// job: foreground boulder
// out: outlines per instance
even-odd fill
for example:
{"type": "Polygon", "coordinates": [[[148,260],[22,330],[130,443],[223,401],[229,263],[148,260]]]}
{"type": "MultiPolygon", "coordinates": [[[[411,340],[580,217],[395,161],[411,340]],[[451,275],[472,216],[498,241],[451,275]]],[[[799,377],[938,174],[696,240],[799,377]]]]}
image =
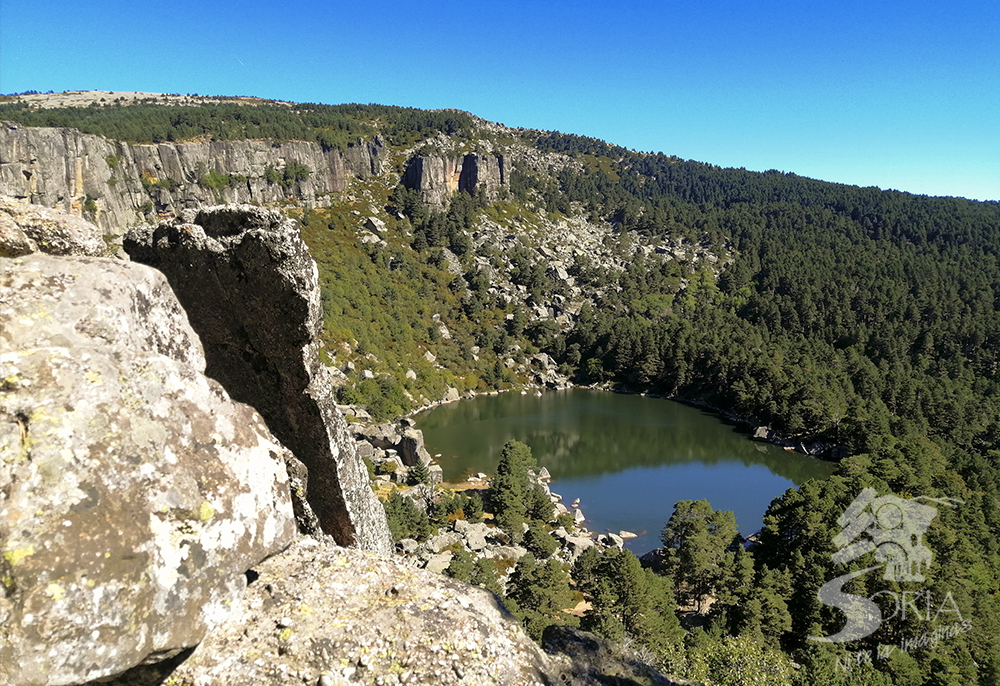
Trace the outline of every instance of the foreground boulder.
{"type": "Polygon", "coordinates": [[[199,342],[161,273],[140,265],[96,258],[62,258],[34,255],[0,262],[0,516],[0,684],[76,684],[119,673],[144,660],[162,657],[196,644],[225,617],[245,586],[245,570],[288,545],[296,533],[283,449],[253,408],[233,402],[219,384],[206,377],[199,342]]]}
{"type": "Polygon", "coordinates": [[[628,650],[593,635],[566,627],[550,627],[544,637],[544,651],[530,639],[493,593],[424,570],[416,569],[397,558],[384,558],[303,537],[286,551],[255,567],[249,576],[254,579],[228,619],[189,656],[178,657],[179,666],[166,663],[131,674],[110,686],[129,686],[162,682],[187,686],[279,686],[373,684],[504,684],[512,686],[549,685],[649,684],[675,686],[688,683],[667,679],[628,650]]]}
{"type": "Polygon", "coordinates": [[[294,223],[280,213],[255,207],[227,205],[188,213],[182,218],[153,227],[132,228],[123,241],[130,258],[164,271],[206,349],[207,374],[221,383],[234,399],[251,404],[262,414],[271,430],[309,468],[306,497],[323,531],[340,543],[390,555],[392,543],[384,511],[370,488],[367,471],[347,431],[346,422],[336,408],[330,371],[320,362],[318,341],[322,320],[318,270],[294,223]]]}
{"type": "Polygon", "coordinates": [[[534,644],[493,594],[393,560],[305,539],[255,568],[256,577],[228,621],[209,636],[173,674],[173,682],[198,686],[221,684],[235,686],[368,683],[465,684],[497,683],[520,686],[558,682],[559,667],[534,644]]]}

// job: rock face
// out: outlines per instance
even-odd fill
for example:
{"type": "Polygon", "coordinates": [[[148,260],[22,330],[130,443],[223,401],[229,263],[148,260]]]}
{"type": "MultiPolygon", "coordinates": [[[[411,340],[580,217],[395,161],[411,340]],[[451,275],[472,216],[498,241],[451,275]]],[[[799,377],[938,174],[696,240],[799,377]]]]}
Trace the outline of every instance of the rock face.
{"type": "Polygon", "coordinates": [[[307,498],[323,530],[343,546],[354,545],[376,552],[391,553],[392,544],[383,508],[370,489],[366,467],[358,457],[345,422],[335,406],[329,372],[319,359],[318,336],[322,321],[317,267],[292,222],[279,213],[250,206],[221,206],[187,214],[190,224],[181,220],[130,230],[123,245],[133,260],[157,267],[167,276],[205,348],[208,376],[218,380],[233,398],[253,405],[264,417],[271,430],[308,468],[307,498]]]}
{"type": "Polygon", "coordinates": [[[36,252],[60,255],[99,256],[106,254],[108,249],[98,228],[81,218],[52,210],[7,196],[0,195],[0,257],[15,257],[36,252]]]}
{"type": "Polygon", "coordinates": [[[304,540],[254,569],[259,576],[236,606],[230,620],[211,635],[173,674],[174,682],[202,686],[216,685],[384,683],[445,684],[495,683],[517,685],[559,683],[555,664],[526,635],[493,594],[393,560],[304,540]]]}
{"type": "MultiPolygon", "coordinates": [[[[418,570],[400,561],[335,547],[306,538],[255,568],[256,577],[226,622],[211,634],[170,676],[170,683],[192,686],[253,686],[379,684],[494,684],[518,686],[537,684],[569,684],[580,686],[611,684],[650,684],[676,686],[689,683],[666,678],[629,651],[591,634],[566,627],[550,627],[543,638],[544,651],[527,637],[520,626],[493,594],[426,570],[418,570]]],[[[132,686],[124,680],[110,686],[132,686]]]]}
{"type": "Polygon", "coordinates": [[[364,177],[381,172],[385,151],[381,139],[359,143],[344,150],[325,150],[316,143],[300,141],[279,142],[258,140],[134,145],[66,128],[25,127],[9,122],[0,122],[0,193],[91,219],[106,233],[121,234],[127,227],[149,221],[148,217],[177,215],[184,209],[201,207],[223,202],[273,203],[291,196],[307,208],[328,205],[329,194],[344,191],[349,175],[364,177]],[[290,162],[307,167],[310,172],[306,179],[277,180],[290,162]],[[218,175],[213,181],[207,176],[211,171],[218,175]],[[273,169],[271,181],[266,172],[273,169]]]}
{"type": "Polygon", "coordinates": [[[205,377],[201,346],[162,274],[142,265],[97,258],[36,255],[0,261],[0,516],[0,683],[22,685],[71,684],[113,675],[147,659],[154,659],[196,644],[226,616],[245,585],[245,570],[288,545],[296,533],[283,449],[253,408],[233,402],[219,384],[205,377]]]}
{"type": "Polygon", "coordinates": [[[488,198],[495,199],[500,189],[510,186],[506,158],[502,155],[482,155],[471,153],[459,157],[443,156],[414,157],[408,164],[403,180],[405,186],[419,191],[424,202],[438,209],[443,209],[454,192],[462,190],[472,193],[483,191],[488,198]]]}

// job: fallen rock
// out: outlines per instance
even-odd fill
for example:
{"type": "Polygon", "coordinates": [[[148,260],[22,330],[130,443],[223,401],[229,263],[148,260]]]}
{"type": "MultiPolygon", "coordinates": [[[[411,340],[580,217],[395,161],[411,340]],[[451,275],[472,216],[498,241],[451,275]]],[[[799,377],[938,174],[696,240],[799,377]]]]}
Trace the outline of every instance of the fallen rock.
{"type": "Polygon", "coordinates": [[[427,548],[434,553],[439,553],[451,546],[460,543],[462,539],[461,533],[453,532],[447,532],[446,532],[430,538],[426,543],[427,548]]]}
{"type": "Polygon", "coordinates": [[[138,264],[95,258],[59,258],[38,254],[0,261],[0,515],[0,683],[22,685],[76,684],[119,673],[144,660],[154,660],[194,645],[223,620],[245,586],[245,570],[288,545],[296,533],[284,456],[289,452],[270,434],[262,418],[251,407],[233,402],[219,384],[204,376],[200,344],[161,273],[138,264]]]}
{"type": "Polygon", "coordinates": [[[468,548],[473,551],[481,551],[485,549],[487,544],[486,539],[486,535],[488,528],[485,524],[472,524],[464,533],[465,542],[468,548]]]}
{"type": "Polygon", "coordinates": [[[454,554],[450,551],[433,555],[429,558],[423,568],[438,574],[443,573],[445,569],[449,566],[454,554]]]}

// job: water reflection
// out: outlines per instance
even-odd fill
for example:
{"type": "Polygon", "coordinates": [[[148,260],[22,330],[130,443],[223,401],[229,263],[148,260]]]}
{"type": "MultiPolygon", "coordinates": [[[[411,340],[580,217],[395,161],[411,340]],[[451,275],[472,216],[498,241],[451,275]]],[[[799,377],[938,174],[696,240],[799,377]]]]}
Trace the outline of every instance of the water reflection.
{"type": "Polygon", "coordinates": [[[822,478],[832,473],[832,465],[767,444],[752,442],[715,416],[669,400],[578,389],[545,393],[540,397],[508,393],[445,405],[418,416],[416,425],[423,430],[429,451],[441,453],[445,478],[457,478],[469,470],[492,472],[504,443],[512,438],[530,445],[535,456],[557,479],[615,473],[634,468],[686,463],[763,465],[773,473],[799,485],[809,478],[822,478]]]}
{"type": "Polygon", "coordinates": [[[627,530],[643,534],[628,545],[639,554],[658,546],[660,531],[679,500],[707,499],[717,509],[733,510],[744,536],[760,529],[762,517],[772,499],[810,478],[827,478],[835,465],[753,441],[713,415],[667,400],[578,389],[541,395],[500,394],[441,406],[416,417],[430,453],[440,453],[445,479],[458,480],[471,471],[494,472],[503,444],[513,438],[527,443],[540,464],[548,468],[554,479],[553,490],[562,494],[566,502],[580,498],[591,529],[597,532],[627,530]]]}

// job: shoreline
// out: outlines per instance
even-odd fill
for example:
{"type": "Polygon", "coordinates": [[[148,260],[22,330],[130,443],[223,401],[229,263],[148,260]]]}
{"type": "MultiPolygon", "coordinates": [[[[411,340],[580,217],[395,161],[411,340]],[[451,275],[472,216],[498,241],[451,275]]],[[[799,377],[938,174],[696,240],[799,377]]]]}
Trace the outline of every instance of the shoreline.
{"type": "MultiPolygon", "coordinates": [[[[755,434],[759,425],[728,412],[721,411],[707,403],[682,397],[632,391],[625,388],[596,385],[568,384],[557,388],[533,386],[514,387],[477,393],[468,392],[457,398],[445,399],[430,404],[386,422],[364,422],[362,426],[387,428],[392,427],[401,434],[420,435],[420,447],[423,448],[422,433],[419,429],[419,416],[422,412],[460,400],[469,400],[485,396],[498,396],[504,393],[530,394],[539,397],[546,391],[582,390],[607,392],[667,400],[696,409],[733,428],[738,435],[737,440],[748,439],[752,442],[770,443],[820,460],[817,455],[809,451],[804,440],[799,440],[799,449],[794,448],[790,440],[770,432],[767,439],[755,434]]],[[[452,490],[465,490],[470,487],[479,490],[488,482],[489,475],[473,473],[469,479],[464,478],[444,480],[440,468],[440,455],[433,455],[423,449],[429,464],[437,467],[438,479],[437,483],[452,490]]],[[[624,537],[610,530],[603,534],[593,531],[580,522],[586,529],[587,536],[594,540],[608,536],[610,541],[625,538],[620,545],[626,543],[631,536],[624,537]]],[[[641,548],[632,548],[638,558],[654,554],[659,548],[654,539],[641,544],[641,548]]],[[[760,533],[758,529],[743,537],[744,543],[752,541],[760,533]]],[[[367,439],[362,431],[354,433],[357,439],[367,439]]],[[[380,446],[369,440],[373,448],[390,446],[380,446]]],[[[398,476],[391,479],[396,482],[398,476]]]]}
{"type": "Polygon", "coordinates": [[[456,399],[435,401],[391,420],[397,423],[405,419],[415,421],[417,415],[443,405],[461,401],[519,391],[524,395],[533,392],[538,397],[544,392],[572,390],[592,390],[668,400],[696,408],[717,416],[724,422],[736,425],[750,441],[768,443],[792,452],[797,452],[825,462],[838,463],[843,459],[853,454],[845,446],[828,443],[806,435],[787,435],[751,420],[714,406],[704,401],[678,396],[672,396],[598,384],[585,385],[569,383],[564,386],[554,387],[528,385],[478,393],[470,391],[456,399]]]}

